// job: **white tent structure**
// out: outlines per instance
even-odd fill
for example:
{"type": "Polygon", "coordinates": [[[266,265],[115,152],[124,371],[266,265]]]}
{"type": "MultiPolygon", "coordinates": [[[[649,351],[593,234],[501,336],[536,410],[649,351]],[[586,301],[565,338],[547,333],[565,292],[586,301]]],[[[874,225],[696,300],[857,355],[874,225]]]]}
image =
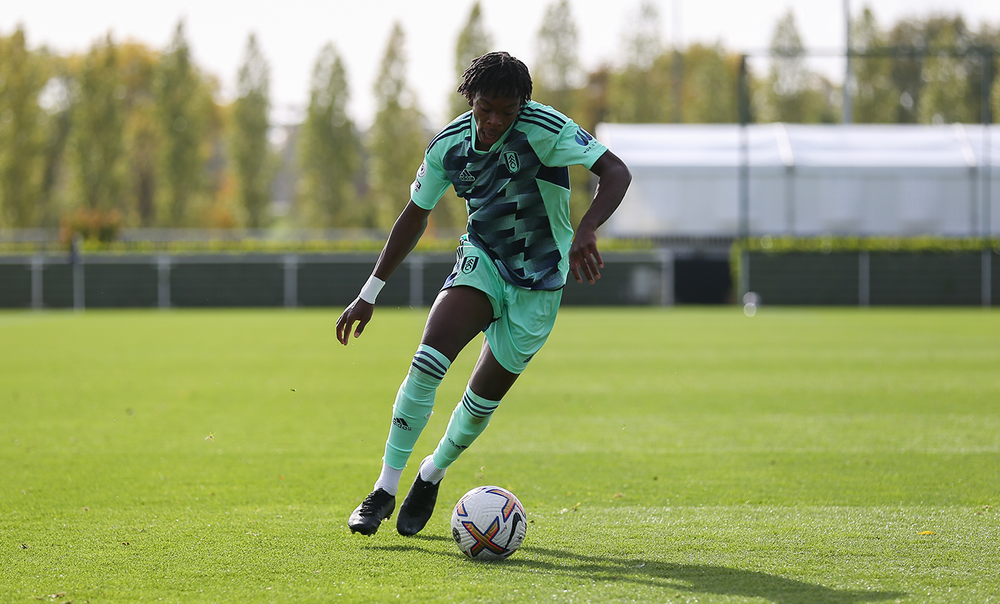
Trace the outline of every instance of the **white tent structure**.
{"type": "Polygon", "coordinates": [[[775,123],[747,125],[745,146],[740,125],[599,124],[596,130],[597,137],[630,166],[634,180],[623,204],[602,229],[610,236],[683,237],[734,237],[741,231],[741,165],[747,165],[748,229],[749,235],[776,234],[811,236],[823,234],[980,236],[1000,233],[1000,127],[958,124],[935,126],[899,125],[798,125],[775,123]]]}

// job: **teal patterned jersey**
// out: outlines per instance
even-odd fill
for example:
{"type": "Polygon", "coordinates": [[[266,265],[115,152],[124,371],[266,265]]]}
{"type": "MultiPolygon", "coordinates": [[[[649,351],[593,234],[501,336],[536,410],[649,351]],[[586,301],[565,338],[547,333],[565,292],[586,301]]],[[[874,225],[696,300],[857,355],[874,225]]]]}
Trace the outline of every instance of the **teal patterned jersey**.
{"type": "Polygon", "coordinates": [[[422,209],[432,209],[450,185],[465,200],[469,216],[466,239],[492,258],[502,277],[515,286],[536,290],[557,290],[565,285],[568,272],[568,253],[573,235],[569,214],[570,188],[568,166],[580,164],[589,169],[607,149],[573,121],[549,106],[530,101],[520,109],[517,119],[488,152],[478,152],[474,147],[476,134],[471,111],[455,119],[431,140],[411,188],[411,200],[422,209]]]}

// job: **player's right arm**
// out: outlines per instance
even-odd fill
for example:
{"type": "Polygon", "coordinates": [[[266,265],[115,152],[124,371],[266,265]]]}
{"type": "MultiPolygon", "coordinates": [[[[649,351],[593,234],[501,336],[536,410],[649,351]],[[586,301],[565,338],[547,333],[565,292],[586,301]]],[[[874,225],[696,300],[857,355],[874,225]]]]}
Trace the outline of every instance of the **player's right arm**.
{"type": "MultiPolygon", "coordinates": [[[[421,208],[410,200],[397,219],[375,266],[372,276],[386,282],[418,242],[426,227],[430,210],[421,208]]],[[[363,300],[359,295],[347,308],[338,319],[337,328],[337,335],[339,342],[346,346],[353,328],[355,338],[360,336],[373,314],[374,304],[363,300]],[[353,326],[357,323],[356,330],[353,326]]]]}
{"type": "MultiPolygon", "coordinates": [[[[415,246],[426,228],[429,214],[451,183],[443,169],[442,156],[447,144],[434,144],[443,139],[443,135],[449,133],[453,135],[463,129],[462,122],[457,119],[429,143],[424,158],[410,187],[410,200],[397,219],[377,262],[369,283],[376,280],[384,284],[415,246]]],[[[362,292],[337,320],[337,339],[346,346],[353,328],[355,338],[359,337],[372,317],[375,297],[368,291],[368,284],[362,292]],[[369,301],[361,299],[364,294],[369,301]]]]}

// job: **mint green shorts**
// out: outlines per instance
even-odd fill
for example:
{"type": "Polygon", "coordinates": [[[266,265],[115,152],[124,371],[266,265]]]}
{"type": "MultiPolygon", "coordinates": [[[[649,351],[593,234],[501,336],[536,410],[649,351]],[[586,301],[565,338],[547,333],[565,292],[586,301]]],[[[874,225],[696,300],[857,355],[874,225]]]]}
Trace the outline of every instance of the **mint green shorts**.
{"type": "Polygon", "coordinates": [[[492,303],[494,320],[484,330],[487,341],[494,356],[505,369],[516,374],[522,373],[531,359],[541,348],[553,329],[563,290],[551,291],[529,290],[512,285],[502,278],[489,256],[463,238],[457,252],[457,261],[453,272],[445,282],[443,289],[458,286],[469,286],[484,292],[492,303]]]}

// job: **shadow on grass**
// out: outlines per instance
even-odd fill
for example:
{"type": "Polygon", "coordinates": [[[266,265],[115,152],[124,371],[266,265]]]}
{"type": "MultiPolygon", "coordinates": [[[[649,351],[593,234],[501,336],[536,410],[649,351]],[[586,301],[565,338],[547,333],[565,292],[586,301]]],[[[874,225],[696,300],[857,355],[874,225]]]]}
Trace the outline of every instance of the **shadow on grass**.
{"type": "MultiPolygon", "coordinates": [[[[770,574],[709,565],[682,564],[636,559],[616,559],[583,555],[561,550],[537,547],[525,547],[520,550],[526,557],[514,557],[500,563],[507,569],[541,570],[589,581],[624,582],[681,593],[722,595],[764,599],[777,604],[856,604],[899,599],[908,595],[903,592],[864,590],[840,590],[770,574]]],[[[418,536],[410,537],[412,544],[375,547],[389,551],[412,551],[442,556],[462,558],[460,553],[449,554],[421,547],[418,541],[452,541],[444,536],[418,536]]]]}

